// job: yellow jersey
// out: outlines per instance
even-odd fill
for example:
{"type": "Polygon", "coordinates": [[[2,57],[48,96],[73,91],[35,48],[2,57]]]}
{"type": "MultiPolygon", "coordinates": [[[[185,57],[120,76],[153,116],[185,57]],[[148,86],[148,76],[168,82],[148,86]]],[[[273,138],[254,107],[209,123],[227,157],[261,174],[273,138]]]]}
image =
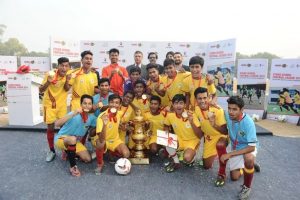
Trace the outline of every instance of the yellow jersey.
{"type": "Polygon", "coordinates": [[[208,119],[208,112],[210,112],[214,113],[215,117],[215,122],[217,126],[221,126],[225,124],[226,124],[225,115],[224,116],[224,111],[222,108],[210,107],[209,108],[209,109],[204,111],[199,108],[201,107],[197,106],[195,108],[195,113],[201,125],[201,129],[204,133],[205,137],[207,135],[211,136],[224,135],[218,131],[214,128],[212,127],[208,119]]]}
{"type": "MultiPolygon", "coordinates": [[[[47,88],[44,93],[43,102],[43,106],[46,107],[50,107],[53,109],[61,107],[67,107],[67,98],[68,92],[64,90],[64,85],[66,81],[66,76],[62,77],[57,74],[58,73],[56,69],[55,73],[54,80],[47,88]]],[[[49,74],[47,73],[44,78],[42,85],[44,85],[47,81],[49,74]]]]}
{"type": "Polygon", "coordinates": [[[192,78],[192,75],[190,75],[183,80],[183,84],[182,91],[190,94],[190,103],[195,109],[196,103],[196,102],[194,94],[195,89],[196,89],[199,87],[207,88],[208,92],[208,94],[215,94],[216,92],[216,88],[214,84],[213,83],[209,85],[205,75],[203,75],[202,74],[201,79],[197,80],[192,78]]]}
{"type": "MultiPolygon", "coordinates": [[[[175,113],[168,113],[164,121],[164,124],[168,126],[172,126],[173,129],[178,138],[179,142],[182,141],[194,140],[198,140],[199,142],[199,139],[194,132],[190,123],[187,119],[183,119],[182,117],[178,117],[175,113]]],[[[195,125],[198,127],[200,126],[200,123],[197,118],[195,114],[194,113],[194,118],[193,120],[195,125]]]]}
{"type": "Polygon", "coordinates": [[[98,84],[97,74],[91,71],[87,73],[84,73],[82,68],[81,68],[77,70],[73,70],[72,77],[69,83],[72,85],[72,99],[71,104],[72,106],[72,110],[74,110],[80,107],[80,99],[82,95],[87,94],[93,96],[94,96],[95,92],[94,91],[95,88],[98,84]]]}
{"type": "MultiPolygon", "coordinates": [[[[106,126],[106,135],[105,140],[108,141],[114,141],[118,139],[119,137],[119,126],[122,113],[119,111],[118,111],[115,117],[115,121],[114,119],[109,119],[108,123],[106,126]]],[[[96,126],[96,133],[98,133],[102,131],[103,127],[103,122],[101,118],[104,114],[107,114],[108,116],[108,110],[107,110],[103,112],[98,116],[96,126]]]]}
{"type": "Polygon", "coordinates": [[[161,99],[161,105],[164,107],[168,106],[169,102],[168,97],[167,99],[167,95],[163,96],[161,96],[156,92],[154,88],[155,88],[158,83],[159,85],[159,87],[163,89],[165,86],[163,82],[162,81],[162,76],[159,75],[159,79],[158,82],[154,82],[150,80],[148,80],[147,84],[147,88],[150,88],[151,90],[151,95],[155,95],[160,97],[161,99]]]}
{"type": "Polygon", "coordinates": [[[169,76],[162,77],[162,83],[164,84],[166,91],[166,96],[168,101],[169,101],[168,105],[170,106],[173,98],[176,94],[184,94],[184,92],[182,90],[183,84],[183,80],[192,73],[188,72],[186,72],[180,73],[182,72],[177,72],[177,74],[174,79],[171,79],[167,77],[169,76]]]}

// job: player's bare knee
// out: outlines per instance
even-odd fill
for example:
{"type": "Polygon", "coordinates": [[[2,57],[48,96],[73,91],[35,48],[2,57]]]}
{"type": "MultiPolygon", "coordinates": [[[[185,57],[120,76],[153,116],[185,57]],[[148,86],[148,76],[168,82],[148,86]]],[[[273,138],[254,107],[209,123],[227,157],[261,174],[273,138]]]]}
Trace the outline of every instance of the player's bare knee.
{"type": "Polygon", "coordinates": [[[130,157],[130,153],[128,149],[124,149],[122,154],[124,158],[129,158],[130,157]]]}
{"type": "Polygon", "coordinates": [[[151,153],[155,154],[155,152],[156,154],[158,150],[157,145],[152,144],[151,143],[150,148],[151,153]]]}
{"type": "Polygon", "coordinates": [[[251,154],[248,154],[244,155],[244,163],[245,167],[249,169],[254,167],[254,160],[255,160],[253,155],[251,154]]]}
{"type": "Polygon", "coordinates": [[[92,162],[91,161],[91,156],[87,155],[85,157],[84,155],[81,159],[86,163],[92,162]]]}
{"type": "Polygon", "coordinates": [[[239,180],[240,176],[241,175],[235,174],[231,174],[231,176],[230,176],[232,181],[236,181],[239,180]]]}
{"type": "Polygon", "coordinates": [[[207,170],[212,168],[212,163],[206,162],[204,162],[203,165],[204,169],[207,170]]]}
{"type": "Polygon", "coordinates": [[[184,153],[184,161],[188,163],[192,162],[194,157],[194,155],[190,153],[186,153],[185,155],[184,153]]]}

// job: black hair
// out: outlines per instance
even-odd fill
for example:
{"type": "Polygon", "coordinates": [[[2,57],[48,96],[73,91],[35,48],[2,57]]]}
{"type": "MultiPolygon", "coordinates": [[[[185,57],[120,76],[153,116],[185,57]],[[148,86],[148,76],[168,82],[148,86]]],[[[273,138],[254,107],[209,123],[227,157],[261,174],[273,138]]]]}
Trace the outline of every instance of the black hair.
{"type": "Polygon", "coordinates": [[[289,90],[287,88],[283,88],[284,93],[285,92],[289,92],[289,90]]]}
{"type": "Polygon", "coordinates": [[[180,52],[175,52],[174,55],[177,54],[178,54],[182,56],[182,53],[180,52]]]}
{"type": "Polygon", "coordinates": [[[149,60],[151,55],[155,55],[156,59],[158,59],[158,56],[156,52],[152,52],[148,53],[148,58],[149,60]]]}
{"type": "Polygon", "coordinates": [[[87,94],[83,94],[85,95],[82,95],[80,100],[80,104],[82,104],[84,99],[86,99],[86,98],[91,100],[93,105],[93,97],[87,94]]]}
{"type": "Polygon", "coordinates": [[[119,50],[115,48],[113,48],[109,50],[109,55],[112,53],[117,53],[119,56],[119,50]]]}
{"type": "Polygon", "coordinates": [[[237,105],[241,110],[243,108],[245,104],[244,103],[243,99],[241,97],[237,96],[232,96],[227,99],[228,104],[233,104],[237,105]]]}
{"type": "Polygon", "coordinates": [[[186,101],[186,97],[182,94],[176,94],[172,99],[172,103],[173,103],[177,102],[182,101],[185,103],[186,101]]]}
{"type": "Polygon", "coordinates": [[[195,89],[197,90],[194,91],[194,97],[196,98],[199,93],[208,93],[208,92],[207,88],[199,87],[195,89]]]}
{"type": "Polygon", "coordinates": [[[137,72],[140,74],[141,74],[141,69],[138,67],[132,67],[130,70],[129,74],[131,75],[132,73],[137,72]]]}
{"type": "Polygon", "coordinates": [[[110,85],[110,80],[107,78],[103,78],[99,79],[99,87],[102,83],[107,82],[108,82],[108,85],[110,85]]]}
{"type": "Polygon", "coordinates": [[[135,87],[137,84],[142,84],[145,89],[146,87],[146,83],[142,80],[141,79],[137,80],[134,84],[135,87]]]}
{"type": "Polygon", "coordinates": [[[150,68],[151,70],[153,68],[157,70],[158,72],[159,70],[158,69],[158,65],[157,64],[153,64],[149,63],[149,65],[148,63],[146,69],[148,72],[150,68]]]}
{"type": "Polygon", "coordinates": [[[160,96],[152,95],[150,99],[150,103],[152,100],[158,101],[160,105],[161,103],[161,98],[159,97],[160,96]]]}
{"type": "Polygon", "coordinates": [[[205,66],[204,65],[204,59],[202,57],[198,56],[194,56],[192,57],[191,57],[189,61],[189,65],[200,64],[201,67],[205,66]]]}
{"type": "Polygon", "coordinates": [[[84,50],[81,54],[81,59],[83,59],[86,55],[90,55],[93,56],[93,53],[91,51],[87,50],[85,52],[84,50]]]}
{"type": "Polygon", "coordinates": [[[60,57],[60,59],[59,57],[57,61],[59,65],[60,64],[61,64],[65,62],[69,62],[69,59],[65,57],[60,57]]]}
{"type": "Polygon", "coordinates": [[[119,99],[121,103],[122,101],[121,97],[117,94],[111,94],[108,98],[108,102],[109,102],[115,99],[119,99]]]}
{"type": "Polygon", "coordinates": [[[166,53],[166,58],[168,58],[168,56],[170,53],[173,57],[174,56],[174,52],[172,51],[170,51],[166,53]]]}
{"type": "Polygon", "coordinates": [[[174,65],[173,66],[175,65],[175,61],[172,59],[167,59],[169,58],[165,59],[163,64],[165,68],[166,67],[170,65],[174,65]]]}
{"type": "Polygon", "coordinates": [[[130,94],[134,97],[135,95],[133,91],[132,90],[128,90],[124,92],[126,93],[123,94],[123,97],[127,94],[129,93],[130,94]]]}

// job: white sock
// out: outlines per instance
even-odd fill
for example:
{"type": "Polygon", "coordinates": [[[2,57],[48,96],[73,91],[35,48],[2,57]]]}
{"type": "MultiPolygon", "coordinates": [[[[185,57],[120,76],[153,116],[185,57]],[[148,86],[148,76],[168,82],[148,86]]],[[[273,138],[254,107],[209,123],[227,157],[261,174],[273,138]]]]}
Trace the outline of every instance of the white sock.
{"type": "Polygon", "coordinates": [[[168,152],[170,157],[174,160],[174,163],[179,163],[179,159],[177,153],[176,154],[176,149],[170,147],[166,147],[166,151],[168,152]]]}

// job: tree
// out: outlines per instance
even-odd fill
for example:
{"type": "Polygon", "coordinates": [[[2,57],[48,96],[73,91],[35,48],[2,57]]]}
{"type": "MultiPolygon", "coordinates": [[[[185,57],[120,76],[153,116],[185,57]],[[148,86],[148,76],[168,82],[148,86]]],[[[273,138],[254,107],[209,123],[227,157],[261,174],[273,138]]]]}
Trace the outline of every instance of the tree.
{"type": "Polygon", "coordinates": [[[29,52],[28,51],[24,44],[23,44],[16,38],[9,38],[6,42],[2,42],[1,40],[1,36],[3,35],[6,28],[6,26],[2,24],[0,24],[0,55],[15,56],[23,56],[42,57],[47,57],[51,54],[49,54],[50,50],[47,52],[37,52],[33,51],[29,52]]]}
{"type": "Polygon", "coordinates": [[[17,38],[9,38],[6,42],[2,43],[2,45],[0,47],[0,55],[18,56],[26,55],[28,52],[27,48],[21,43],[19,41],[17,38]]]}
{"type": "Polygon", "coordinates": [[[3,35],[6,28],[6,26],[2,24],[0,24],[0,47],[1,45],[1,40],[3,35]]]}

